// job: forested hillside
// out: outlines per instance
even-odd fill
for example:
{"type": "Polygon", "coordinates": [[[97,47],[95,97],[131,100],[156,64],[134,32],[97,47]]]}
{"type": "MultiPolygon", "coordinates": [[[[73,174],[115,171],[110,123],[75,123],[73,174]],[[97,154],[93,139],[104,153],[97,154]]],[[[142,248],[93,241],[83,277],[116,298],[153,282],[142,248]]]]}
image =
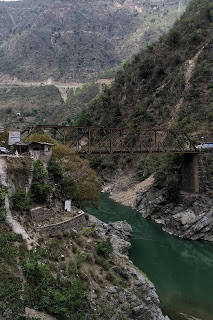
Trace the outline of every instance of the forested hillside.
{"type": "Polygon", "coordinates": [[[147,43],[156,39],[170,28],[175,19],[182,13],[188,0],[173,1],[169,0],[156,1],[138,0],[106,0],[81,1],[49,0],[40,1],[30,0],[25,0],[16,2],[0,2],[0,72],[15,76],[24,81],[35,80],[44,80],[51,77],[56,80],[66,81],[95,79],[102,71],[115,66],[147,43]]]}
{"type": "Polygon", "coordinates": [[[103,94],[94,99],[91,103],[87,113],[83,113],[78,118],[80,119],[79,124],[89,123],[107,127],[121,126],[147,128],[159,127],[164,128],[178,128],[186,130],[190,132],[208,131],[212,130],[213,102],[213,84],[212,80],[213,66],[212,50],[213,42],[212,24],[213,16],[212,12],[213,8],[212,1],[196,0],[191,1],[186,11],[183,15],[180,20],[176,21],[173,28],[156,42],[132,57],[126,64],[123,71],[118,72],[115,82],[110,88],[106,88],[103,94]]]}

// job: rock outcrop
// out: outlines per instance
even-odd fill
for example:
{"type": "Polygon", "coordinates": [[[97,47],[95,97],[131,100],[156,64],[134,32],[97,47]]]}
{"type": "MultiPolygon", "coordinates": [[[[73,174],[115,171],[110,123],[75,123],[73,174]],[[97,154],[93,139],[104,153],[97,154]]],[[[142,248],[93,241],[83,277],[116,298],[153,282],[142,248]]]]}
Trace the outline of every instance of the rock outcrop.
{"type": "Polygon", "coordinates": [[[110,237],[113,248],[117,255],[124,256],[128,257],[129,249],[131,244],[130,243],[130,239],[132,235],[132,229],[130,225],[125,221],[119,221],[114,223],[110,223],[108,224],[101,221],[93,216],[90,216],[90,224],[94,224],[96,225],[96,229],[99,233],[102,238],[105,238],[110,237]]]}
{"type": "Polygon", "coordinates": [[[147,190],[137,192],[136,199],[134,205],[135,209],[139,211],[145,219],[146,218],[151,219],[163,225],[163,230],[179,237],[195,240],[199,239],[213,241],[213,200],[211,194],[191,194],[182,192],[176,203],[171,203],[166,197],[164,189],[158,190],[152,187],[147,190]]]}
{"type": "MultiPolygon", "coordinates": [[[[92,308],[95,308],[98,315],[98,319],[103,320],[109,319],[112,320],[120,319],[155,320],[169,320],[169,317],[163,315],[159,307],[160,302],[154,286],[142,272],[136,268],[128,258],[128,250],[130,246],[130,240],[132,232],[131,226],[126,221],[120,221],[107,224],[90,215],[89,223],[92,225],[96,224],[96,229],[101,237],[105,238],[110,237],[111,242],[114,250],[111,259],[112,264],[114,264],[113,269],[120,279],[121,277],[122,286],[115,283],[105,288],[100,297],[99,298],[96,292],[91,292],[88,298],[92,308]]],[[[89,320],[93,319],[92,315],[88,315],[89,320]]]]}

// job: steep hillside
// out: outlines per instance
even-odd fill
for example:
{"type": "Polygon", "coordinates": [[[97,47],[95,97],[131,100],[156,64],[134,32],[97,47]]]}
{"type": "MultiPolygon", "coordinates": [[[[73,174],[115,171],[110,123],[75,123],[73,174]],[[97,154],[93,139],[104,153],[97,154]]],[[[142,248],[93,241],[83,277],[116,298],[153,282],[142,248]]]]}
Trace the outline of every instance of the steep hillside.
{"type": "Polygon", "coordinates": [[[69,92],[67,101],[62,105],[64,106],[59,105],[58,107],[54,109],[53,113],[48,117],[47,118],[48,123],[63,123],[64,125],[69,124],[69,125],[73,124],[73,121],[76,117],[82,110],[87,108],[89,101],[96,97],[97,94],[99,94],[99,90],[98,85],[97,83],[85,83],[82,88],[77,90],[75,94],[73,92],[69,92]]]}
{"type": "Polygon", "coordinates": [[[116,1],[108,0],[79,1],[49,0],[42,1],[24,0],[16,2],[1,2],[0,7],[0,72],[9,74],[23,80],[44,80],[50,78],[65,80],[85,80],[92,79],[105,70],[115,66],[147,43],[154,40],[167,31],[174,21],[183,11],[188,0],[175,1],[169,0],[156,1],[136,0],[120,0],[116,1]]]}
{"type": "Polygon", "coordinates": [[[31,155],[0,157],[0,271],[0,318],[7,320],[53,319],[64,320],[116,320],[120,319],[125,320],[149,319],[168,320],[168,316],[164,317],[159,307],[159,300],[154,287],[147,277],[136,268],[128,258],[128,252],[132,230],[130,225],[125,222],[116,222],[108,225],[87,214],[73,205],[73,203],[81,207],[91,204],[97,205],[100,191],[99,184],[93,171],[88,167],[88,162],[79,158],[71,149],[56,142],[46,135],[33,136],[33,140],[54,142],[53,151],[54,158],[47,163],[47,159],[32,161],[31,155]],[[72,197],[72,206],[69,211],[64,210],[64,200],[72,197]],[[29,193],[24,191],[28,180],[30,187],[29,193]]]}
{"type": "MultiPolygon", "coordinates": [[[[151,45],[146,49],[133,56],[130,61],[125,64],[124,71],[118,72],[115,82],[110,88],[106,88],[103,94],[99,96],[92,101],[87,115],[92,123],[107,127],[116,126],[121,126],[147,128],[159,127],[164,128],[177,128],[184,129],[190,132],[207,131],[212,130],[212,74],[213,70],[212,51],[213,38],[212,37],[212,13],[213,5],[211,1],[192,1],[188,7],[187,12],[177,21],[172,29],[157,42],[151,45]]],[[[84,124],[82,113],[82,119],[81,124],[84,124]]]]}

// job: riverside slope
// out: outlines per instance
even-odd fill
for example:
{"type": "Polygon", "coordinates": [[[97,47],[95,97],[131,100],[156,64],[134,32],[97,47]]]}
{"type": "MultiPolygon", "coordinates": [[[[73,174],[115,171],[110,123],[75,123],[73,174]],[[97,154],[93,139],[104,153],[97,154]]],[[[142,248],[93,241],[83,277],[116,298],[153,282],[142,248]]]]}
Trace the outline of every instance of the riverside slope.
{"type": "MultiPolygon", "coordinates": [[[[130,240],[132,232],[131,226],[126,222],[120,221],[113,223],[106,224],[93,216],[90,216],[90,225],[95,224],[97,232],[98,231],[102,238],[110,237],[113,247],[116,264],[112,269],[122,278],[123,288],[114,285],[106,288],[102,294],[103,301],[108,301],[109,310],[113,310],[112,320],[121,319],[154,320],[169,320],[169,317],[163,315],[159,307],[160,302],[154,286],[150,280],[138,269],[136,268],[128,258],[128,250],[130,246],[130,240]],[[126,312],[122,309],[124,305],[126,312]],[[120,305],[118,305],[118,301],[120,301],[120,305]]],[[[89,299],[94,308],[98,308],[99,319],[106,319],[106,315],[103,310],[99,310],[101,306],[96,304],[96,299],[92,292],[89,299]]],[[[93,319],[89,317],[88,319],[93,319]]]]}
{"type": "MultiPolygon", "coordinates": [[[[49,254],[43,263],[46,267],[51,261],[51,266],[56,273],[60,271],[60,276],[67,277],[66,266],[66,262],[75,260],[80,255],[90,257],[89,261],[85,261],[85,269],[80,270],[82,277],[87,278],[87,289],[85,294],[89,308],[86,315],[88,320],[98,319],[105,320],[131,319],[142,320],[169,320],[169,318],[164,316],[159,306],[160,302],[154,286],[145,275],[140,272],[131,262],[128,258],[128,250],[130,246],[130,239],[132,232],[131,226],[124,222],[119,222],[108,224],[104,223],[92,216],[89,219],[89,224],[85,231],[92,232],[96,235],[96,240],[88,236],[84,238],[82,233],[78,233],[73,230],[69,231],[73,234],[59,232],[60,242],[60,250],[54,249],[55,258],[52,262],[50,245],[54,240],[59,241],[39,233],[32,220],[30,224],[25,223],[29,217],[14,211],[11,207],[7,198],[6,205],[7,219],[4,223],[11,226],[14,233],[21,234],[26,243],[26,254],[30,249],[32,254],[35,249],[43,249],[49,254]],[[93,252],[98,239],[106,239],[108,236],[113,246],[113,251],[109,256],[107,267],[103,268],[96,263],[97,256],[93,252]],[[82,242],[77,241],[77,237],[81,237],[82,242]],[[88,254],[89,247],[92,251],[88,254]],[[16,219],[20,219],[20,224],[16,219]],[[72,259],[70,257],[72,251],[72,259]]],[[[9,169],[6,157],[0,157],[0,184],[8,188],[8,192],[12,194],[25,186],[28,175],[27,169],[24,175],[22,172],[22,179],[18,179],[17,164],[21,165],[23,160],[22,158],[11,157],[10,159],[13,164],[9,169]],[[15,178],[13,184],[12,177],[15,178]]],[[[26,316],[34,316],[45,320],[50,319],[55,319],[49,315],[38,312],[32,308],[38,309],[38,311],[47,311],[45,304],[43,308],[35,307],[26,300],[24,304],[26,316]]],[[[22,267],[17,259],[14,266],[18,267],[17,273],[21,280],[23,280],[23,274],[22,267]]],[[[20,318],[17,310],[13,317],[14,320],[20,318]]],[[[66,312],[63,312],[63,319],[67,319],[66,312]]],[[[9,270],[6,265],[5,271],[8,276],[9,270]]],[[[28,281],[24,280],[26,286],[28,281]]]]}
{"type": "Polygon", "coordinates": [[[149,190],[142,190],[138,191],[134,205],[134,208],[140,212],[144,218],[151,219],[163,225],[163,230],[178,237],[196,240],[200,239],[209,241],[213,241],[213,209],[212,211],[213,202],[211,194],[191,194],[182,192],[177,202],[173,203],[169,202],[165,194],[165,190],[156,191],[152,186],[149,190]]]}

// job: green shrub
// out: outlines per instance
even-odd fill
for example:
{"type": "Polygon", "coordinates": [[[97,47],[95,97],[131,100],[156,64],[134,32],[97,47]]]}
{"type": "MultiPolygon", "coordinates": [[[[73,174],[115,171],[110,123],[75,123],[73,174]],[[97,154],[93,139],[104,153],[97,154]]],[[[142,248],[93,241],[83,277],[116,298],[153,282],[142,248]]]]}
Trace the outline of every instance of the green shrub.
{"type": "Polygon", "coordinates": [[[72,260],[70,260],[69,263],[68,268],[67,270],[69,275],[76,275],[78,272],[78,267],[76,262],[72,260]]]}
{"type": "Polygon", "coordinates": [[[0,318],[3,319],[12,320],[19,319],[18,316],[23,309],[23,302],[21,296],[23,292],[22,289],[22,282],[20,278],[16,277],[9,276],[8,274],[4,274],[7,280],[3,279],[0,277],[1,286],[0,293],[0,318]]]}
{"type": "Polygon", "coordinates": [[[148,155],[147,157],[143,159],[137,164],[136,169],[136,173],[140,181],[142,181],[149,177],[152,174],[159,170],[159,169],[161,162],[161,158],[157,155],[148,155]]]}
{"type": "Polygon", "coordinates": [[[92,233],[92,229],[89,227],[84,227],[82,230],[82,234],[85,236],[89,237],[92,233]]]}
{"type": "Polygon", "coordinates": [[[69,278],[63,279],[53,277],[51,268],[43,262],[36,252],[29,254],[28,258],[24,264],[24,273],[28,282],[25,287],[25,298],[28,306],[38,310],[43,310],[56,317],[60,320],[86,320],[86,313],[88,306],[85,297],[85,288],[80,280],[75,281],[75,280],[69,278]]]}
{"type": "Polygon", "coordinates": [[[55,157],[52,157],[48,165],[48,170],[50,177],[56,179],[54,180],[58,181],[62,179],[62,169],[57,160],[55,157]]]}
{"type": "Polygon", "coordinates": [[[45,202],[52,191],[52,187],[48,184],[42,184],[38,182],[33,182],[32,185],[32,197],[33,201],[37,202],[38,203],[43,203],[45,202]]]}
{"type": "Polygon", "coordinates": [[[31,195],[34,202],[41,203],[45,202],[52,191],[52,187],[48,184],[44,182],[45,178],[47,178],[47,172],[44,170],[42,162],[40,160],[34,161],[33,166],[33,178],[31,195]]]}
{"type": "Polygon", "coordinates": [[[139,76],[142,78],[147,78],[152,74],[154,67],[154,61],[152,60],[153,59],[147,58],[143,60],[139,63],[139,76]]]}
{"type": "Polygon", "coordinates": [[[97,254],[104,257],[105,258],[107,258],[109,255],[113,250],[110,240],[110,238],[108,238],[104,241],[102,241],[96,244],[96,248],[97,254]]]}
{"type": "Polygon", "coordinates": [[[30,199],[29,194],[24,191],[25,190],[20,189],[14,194],[13,194],[12,198],[13,206],[12,204],[13,209],[21,212],[26,211],[28,211],[30,208],[30,199]]]}
{"type": "Polygon", "coordinates": [[[100,156],[88,156],[87,158],[89,161],[90,166],[92,169],[96,169],[99,168],[99,167],[101,164],[103,160],[104,159],[100,156]]]}
{"type": "Polygon", "coordinates": [[[70,199],[74,200],[77,190],[77,184],[74,178],[69,176],[65,176],[63,179],[61,186],[62,187],[62,191],[63,195],[67,198],[72,198],[70,199]]]}
{"type": "Polygon", "coordinates": [[[34,181],[39,181],[39,182],[44,180],[47,176],[47,172],[44,170],[43,165],[41,161],[42,160],[37,160],[33,162],[33,177],[34,181]]]}
{"type": "Polygon", "coordinates": [[[178,46],[180,43],[180,39],[181,37],[179,32],[175,30],[170,30],[168,34],[168,44],[172,47],[178,47],[178,46]]]}

